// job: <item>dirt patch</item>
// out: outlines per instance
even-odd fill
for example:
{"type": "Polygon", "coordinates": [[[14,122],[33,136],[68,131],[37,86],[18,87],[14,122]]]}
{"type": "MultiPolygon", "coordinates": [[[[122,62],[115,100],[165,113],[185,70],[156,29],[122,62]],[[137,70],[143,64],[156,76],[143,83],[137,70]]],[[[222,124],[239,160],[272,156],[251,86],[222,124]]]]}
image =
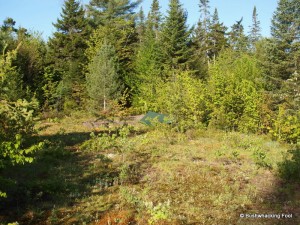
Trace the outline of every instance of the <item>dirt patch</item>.
{"type": "Polygon", "coordinates": [[[128,124],[133,125],[138,123],[144,116],[145,115],[137,115],[135,116],[130,116],[122,120],[117,119],[113,121],[112,120],[102,119],[104,120],[95,119],[97,120],[86,121],[81,124],[86,127],[91,129],[95,129],[99,127],[107,127],[115,125],[121,125],[128,124]]]}

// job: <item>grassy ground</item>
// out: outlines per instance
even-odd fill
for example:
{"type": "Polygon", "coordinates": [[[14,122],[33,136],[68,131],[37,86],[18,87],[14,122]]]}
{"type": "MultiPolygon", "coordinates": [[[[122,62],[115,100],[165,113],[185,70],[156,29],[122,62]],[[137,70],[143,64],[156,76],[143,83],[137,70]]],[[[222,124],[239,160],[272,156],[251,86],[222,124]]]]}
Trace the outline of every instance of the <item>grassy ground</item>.
{"type": "Polygon", "coordinates": [[[36,160],[31,164],[9,168],[2,171],[2,177],[10,177],[10,182],[1,182],[1,189],[6,190],[9,198],[0,201],[0,223],[5,224],[17,221],[21,224],[153,224],[299,224],[300,203],[299,184],[292,181],[286,182],[278,177],[278,163],[284,160],[283,156],[289,147],[263,136],[229,133],[213,130],[190,130],[184,134],[176,132],[167,127],[161,126],[150,128],[137,123],[128,127],[121,124],[92,126],[87,125],[87,121],[92,121],[96,119],[74,116],[58,120],[54,119],[40,122],[38,126],[39,132],[34,141],[45,140],[45,149],[37,154],[36,160]],[[264,219],[250,218],[241,218],[240,213],[247,217],[251,214],[275,214],[281,218],[264,219]]]}

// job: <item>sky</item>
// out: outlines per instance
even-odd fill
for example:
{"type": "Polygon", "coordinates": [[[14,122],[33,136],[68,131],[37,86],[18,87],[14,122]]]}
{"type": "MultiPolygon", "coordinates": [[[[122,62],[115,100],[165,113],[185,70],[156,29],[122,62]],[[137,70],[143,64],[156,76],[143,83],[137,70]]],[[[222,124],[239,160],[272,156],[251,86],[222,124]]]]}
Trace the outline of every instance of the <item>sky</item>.
{"type": "MultiPolygon", "coordinates": [[[[55,29],[51,23],[55,23],[61,12],[61,8],[63,4],[64,0],[0,0],[0,25],[6,17],[12,17],[16,22],[16,27],[22,26],[31,31],[36,31],[40,32],[46,41],[55,31],[55,29]]],[[[268,37],[270,36],[270,28],[272,15],[276,9],[278,0],[210,0],[211,14],[216,7],[218,10],[220,21],[229,28],[237,21],[243,17],[243,24],[246,33],[247,33],[252,22],[252,15],[253,7],[256,6],[259,20],[261,24],[262,31],[261,32],[263,36],[268,37]]],[[[199,0],[187,0],[185,1],[181,0],[181,2],[188,13],[188,20],[187,22],[190,26],[196,24],[200,16],[198,4],[199,0]]],[[[160,0],[161,12],[165,15],[168,5],[169,0],[160,0]]],[[[143,0],[142,7],[146,14],[149,10],[152,0],[143,0]]],[[[90,0],[80,0],[82,4],[87,4],[90,0]]]]}

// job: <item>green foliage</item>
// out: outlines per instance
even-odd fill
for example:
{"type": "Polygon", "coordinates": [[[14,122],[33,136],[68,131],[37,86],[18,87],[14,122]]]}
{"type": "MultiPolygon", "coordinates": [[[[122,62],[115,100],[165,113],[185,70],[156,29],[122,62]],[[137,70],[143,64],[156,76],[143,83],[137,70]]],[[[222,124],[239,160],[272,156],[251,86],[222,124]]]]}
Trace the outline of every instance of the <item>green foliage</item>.
{"type": "Polygon", "coordinates": [[[105,111],[107,108],[107,101],[120,96],[119,90],[121,89],[119,83],[118,67],[118,63],[114,47],[106,42],[101,46],[98,52],[90,63],[88,67],[88,73],[86,77],[87,85],[87,90],[90,97],[93,100],[94,104],[93,104],[95,108],[100,108],[101,105],[105,111]]]}
{"type": "Polygon", "coordinates": [[[57,31],[55,32],[53,37],[51,37],[48,43],[49,48],[48,49],[47,60],[51,73],[55,74],[57,85],[57,90],[53,88],[53,95],[60,95],[55,99],[58,104],[57,109],[63,109],[64,100],[73,99],[80,104],[82,98],[84,98],[84,92],[79,95],[73,91],[74,85],[77,86],[79,82],[82,87],[84,83],[84,64],[86,63],[87,59],[84,53],[87,47],[86,40],[89,34],[89,30],[87,21],[85,17],[85,12],[79,2],[75,0],[68,0],[64,2],[62,10],[61,17],[54,25],[57,31]]]}
{"type": "Polygon", "coordinates": [[[87,6],[88,10],[88,15],[90,19],[90,23],[95,27],[97,27],[103,25],[109,25],[114,19],[119,18],[126,20],[130,20],[133,19],[134,15],[133,11],[141,2],[141,0],[133,1],[123,0],[119,1],[113,0],[91,0],[87,6]]]}
{"type": "Polygon", "coordinates": [[[88,42],[88,47],[86,51],[86,55],[90,63],[92,61],[102,47],[106,39],[114,47],[118,61],[119,66],[117,71],[118,77],[118,83],[122,84],[124,87],[118,90],[120,93],[124,92],[127,87],[130,91],[133,86],[133,82],[132,75],[134,70],[133,66],[134,52],[135,44],[137,41],[137,34],[134,25],[134,21],[130,20],[125,20],[121,18],[116,18],[110,21],[112,22],[103,26],[99,26],[92,34],[88,42]]]}
{"type": "Polygon", "coordinates": [[[208,83],[208,87],[211,103],[210,125],[227,130],[239,130],[245,132],[257,132],[258,130],[260,118],[259,117],[259,110],[262,99],[261,93],[262,89],[261,85],[262,79],[262,75],[256,61],[250,56],[246,54],[239,55],[231,51],[226,51],[220,56],[215,65],[210,68],[210,77],[208,83]]]}
{"type": "Polygon", "coordinates": [[[260,25],[260,21],[258,20],[258,16],[256,6],[254,6],[252,16],[252,25],[250,27],[249,37],[250,47],[253,51],[255,48],[255,43],[261,38],[261,34],[260,32],[261,30],[260,25]]]}
{"type": "Polygon", "coordinates": [[[116,141],[117,136],[115,134],[111,135],[110,135],[106,133],[96,135],[93,133],[91,133],[91,139],[83,144],[80,148],[85,150],[92,151],[103,151],[108,149],[112,149],[118,147],[117,140],[116,141]]]}
{"type": "Polygon", "coordinates": [[[299,1],[297,0],[280,0],[278,3],[277,9],[273,15],[272,22],[271,30],[272,36],[279,40],[281,40],[287,42],[287,44],[291,44],[294,40],[298,38],[299,33],[300,29],[297,22],[299,22],[299,1]]]}
{"type": "Polygon", "coordinates": [[[14,50],[10,51],[7,52],[3,51],[3,55],[0,56],[0,80],[1,78],[0,85],[0,99],[4,98],[9,100],[10,101],[15,101],[20,98],[24,97],[24,92],[22,80],[22,76],[19,72],[16,66],[12,65],[17,56],[17,52],[21,45],[17,45],[19,46],[14,50]]]}
{"type": "Polygon", "coordinates": [[[146,207],[149,214],[150,214],[150,218],[148,221],[148,222],[150,225],[155,224],[160,221],[162,220],[163,221],[168,220],[171,214],[170,211],[170,201],[169,201],[162,203],[158,203],[158,204],[154,206],[153,202],[145,202],[145,207],[146,207]]]}
{"type": "Polygon", "coordinates": [[[295,71],[299,70],[299,36],[300,32],[299,21],[300,17],[299,10],[299,0],[279,0],[277,8],[272,19],[271,33],[275,41],[277,53],[274,58],[278,68],[276,74],[276,78],[280,78],[285,80],[290,78],[295,71]]]}
{"type": "Polygon", "coordinates": [[[187,15],[179,1],[180,0],[170,0],[169,7],[165,21],[162,26],[161,39],[161,43],[163,55],[165,70],[167,78],[171,76],[172,80],[172,74],[168,74],[170,69],[174,76],[173,71],[179,69],[184,70],[189,68],[189,63],[192,59],[190,58],[191,52],[191,48],[189,48],[190,42],[191,42],[190,37],[191,31],[186,24],[187,20],[187,15]]]}
{"type": "Polygon", "coordinates": [[[219,21],[219,18],[217,9],[215,9],[214,14],[213,14],[209,29],[210,31],[208,35],[208,55],[214,62],[221,51],[221,50],[227,47],[228,47],[227,39],[225,35],[227,28],[224,24],[219,21]]]}
{"type": "Polygon", "coordinates": [[[158,8],[159,10],[158,2],[154,1],[150,12],[147,19],[144,37],[137,50],[135,62],[135,69],[136,73],[134,83],[134,92],[133,105],[137,108],[144,112],[150,110],[157,110],[152,103],[154,102],[156,97],[157,89],[162,81],[162,60],[161,45],[158,38],[159,16],[158,8]]]}
{"type": "Polygon", "coordinates": [[[273,136],[275,138],[279,140],[285,141],[289,143],[300,143],[300,112],[295,112],[291,110],[287,110],[285,106],[281,105],[279,108],[277,116],[274,120],[274,125],[270,132],[273,136]]]}
{"type": "MultiPolygon", "coordinates": [[[[25,141],[33,132],[34,120],[36,112],[38,108],[38,102],[34,98],[30,102],[24,99],[18,99],[22,96],[18,95],[12,96],[7,90],[8,85],[10,80],[14,80],[16,73],[16,68],[12,65],[12,61],[16,55],[17,49],[15,51],[9,52],[0,59],[0,100],[0,169],[4,168],[8,164],[23,164],[26,162],[32,162],[32,153],[42,148],[44,144],[40,143],[35,145],[25,145],[25,141]]],[[[17,86],[12,87],[8,90],[17,93],[17,86]]],[[[3,192],[1,195],[4,196],[3,192]]]]}
{"type": "Polygon", "coordinates": [[[285,159],[282,162],[278,163],[278,167],[279,175],[284,179],[288,181],[294,181],[299,182],[300,180],[300,172],[299,174],[300,168],[300,149],[299,145],[296,145],[294,149],[289,150],[288,154],[285,155],[285,159]]]}
{"type": "Polygon", "coordinates": [[[28,89],[26,98],[32,97],[34,94],[38,100],[42,103],[44,101],[43,96],[42,84],[43,86],[43,77],[45,62],[46,48],[46,44],[42,39],[41,34],[35,32],[31,32],[19,38],[20,46],[17,52],[17,56],[14,64],[18,70],[19,73],[22,74],[22,85],[28,89]]]}
{"type": "Polygon", "coordinates": [[[177,124],[179,129],[183,131],[191,127],[201,127],[203,123],[207,123],[206,113],[207,115],[207,103],[205,99],[206,95],[206,89],[204,84],[198,79],[192,76],[187,72],[183,72],[176,75],[175,81],[163,83],[159,86],[156,99],[157,109],[161,112],[165,113],[171,116],[177,124]]]}
{"type": "Polygon", "coordinates": [[[37,102],[34,98],[30,103],[26,100],[21,100],[21,99],[16,102],[9,102],[5,100],[0,101],[0,124],[1,122],[0,134],[3,139],[7,139],[14,138],[15,134],[29,135],[33,133],[34,117],[39,104],[37,102]]]}
{"type": "Polygon", "coordinates": [[[272,165],[267,157],[266,151],[265,153],[263,150],[255,148],[253,152],[253,156],[256,164],[259,168],[261,167],[263,168],[272,169],[272,165]]]}
{"type": "Polygon", "coordinates": [[[231,30],[229,34],[229,42],[232,48],[237,51],[246,52],[248,48],[248,39],[246,35],[244,33],[244,28],[242,24],[243,17],[241,20],[236,22],[236,23],[231,26],[231,30]]]}

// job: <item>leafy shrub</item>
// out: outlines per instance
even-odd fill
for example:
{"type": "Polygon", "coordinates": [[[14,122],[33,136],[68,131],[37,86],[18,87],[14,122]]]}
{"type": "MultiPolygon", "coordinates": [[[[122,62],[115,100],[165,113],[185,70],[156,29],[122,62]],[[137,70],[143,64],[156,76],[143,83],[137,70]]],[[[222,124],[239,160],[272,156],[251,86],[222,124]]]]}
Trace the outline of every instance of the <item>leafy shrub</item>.
{"type": "Polygon", "coordinates": [[[295,181],[300,182],[300,145],[298,145],[293,149],[289,150],[287,154],[285,155],[285,159],[281,162],[278,165],[279,176],[286,180],[291,181],[295,181]]]}
{"type": "Polygon", "coordinates": [[[110,134],[105,133],[101,133],[97,135],[96,135],[93,133],[91,133],[91,139],[85,142],[81,145],[81,149],[83,149],[91,151],[100,151],[113,148],[116,148],[117,146],[116,138],[117,138],[116,134],[108,135],[110,134]]]}
{"type": "Polygon", "coordinates": [[[159,203],[156,205],[154,205],[153,202],[145,202],[145,205],[149,214],[151,215],[150,219],[148,220],[149,224],[157,224],[158,221],[163,220],[167,220],[169,219],[171,214],[170,211],[170,201],[168,201],[163,203],[159,203]]]}
{"type": "Polygon", "coordinates": [[[287,110],[284,105],[280,105],[277,117],[274,121],[274,125],[270,132],[273,136],[276,139],[284,141],[295,144],[300,142],[300,112],[295,112],[287,110]]]}
{"type": "Polygon", "coordinates": [[[207,122],[207,109],[206,90],[205,85],[199,79],[192,77],[188,72],[182,72],[177,75],[175,80],[163,84],[159,89],[157,99],[157,107],[159,111],[167,114],[173,117],[174,121],[180,130],[183,131],[193,127],[202,127],[205,122],[207,122]]]}
{"type": "MultiPolygon", "coordinates": [[[[19,46],[16,50],[10,51],[0,57],[0,130],[0,170],[9,164],[22,164],[33,161],[32,153],[43,147],[43,143],[39,143],[34,145],[25,145],[25,141],[34,131],[34,120],[36,112],[38,108],[38,103],[36,99],[32,99],[30,102],[24,99],[18,99],[22,97],[21,90],[17,90],[22,87],[17,85],[17,81],[20,77],[17,68],[11,64],[16,57],[19,46]],[[11,83],[12,81],[16,81],[15,83],[11,83]]],[[[5,196],[5,193],[0,192],[0,196],[5,196]]]]}
{"type": "Polygon", "coordinates": [[[259,149],[255,148],[253,154],[254,160],[257,166],[260,167],[271,169],[272,169],[272,165],[267,158],[267,154],[263,151],[259,149]]]}
{"type": "Polygon", "coordinates": [[[236,130],[244,132],[257,132],[260,120],[259,113],[259,109],[262,99],[261,93],[262,87],[261,83],[262,78],[262,74],[254,58],[246,54],[240,55],[231,51],[225,51],[220,56],[215,64],[209,69],[210,76],[208,82],[208,91],[211,101],[210,110],[211,108],[210,121],[210,125],[217,128],[228,130],[236,130]]]}

